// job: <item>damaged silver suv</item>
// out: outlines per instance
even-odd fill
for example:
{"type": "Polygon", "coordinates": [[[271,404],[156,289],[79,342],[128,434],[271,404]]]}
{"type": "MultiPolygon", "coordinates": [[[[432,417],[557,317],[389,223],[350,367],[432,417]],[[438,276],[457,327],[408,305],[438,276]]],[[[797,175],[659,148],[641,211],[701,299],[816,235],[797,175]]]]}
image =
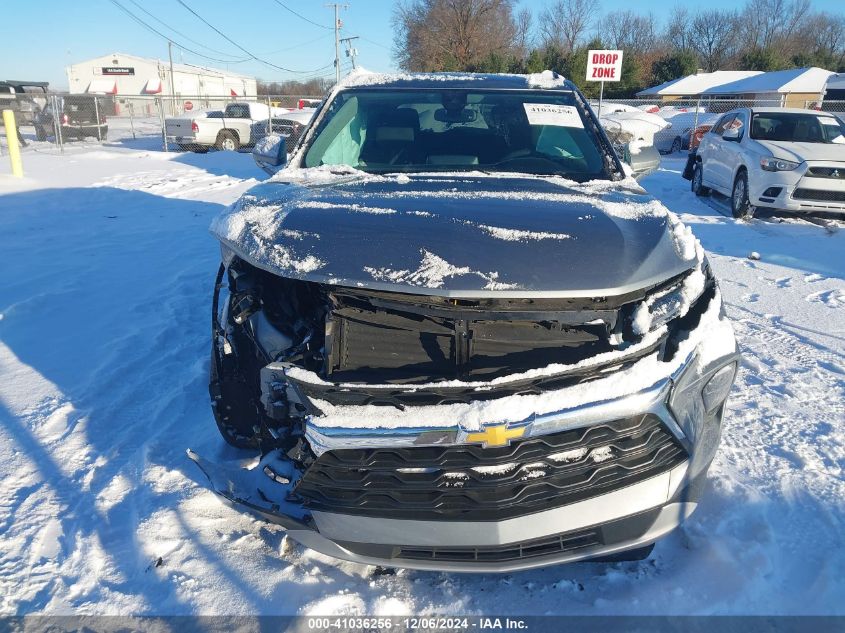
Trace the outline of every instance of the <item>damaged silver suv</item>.
{"type": "MultiPolygon", "coordinates": [[[[583,559],[639,558],[695,510],[719,439],[722,416],[739,360],[735,339],[702,249],[689,230],[626,174],[588,104],[573,84],[548,71],[537,75],[353,75],[326,100],[283,170],[247,193],[212,224],[223,251],[213,301],[210,395],[218,428],[228,443],[260,452],[260,462],[250,470],[224,468],[190,452],[220,496],[286,528],[291,537],[312,549],[343,559],[394,567],[467,571],[509,571],[583,559]]],[[[270,143],[257,149],[266,164],[286,162],[282,148],[274,161],[270,143]]]]}

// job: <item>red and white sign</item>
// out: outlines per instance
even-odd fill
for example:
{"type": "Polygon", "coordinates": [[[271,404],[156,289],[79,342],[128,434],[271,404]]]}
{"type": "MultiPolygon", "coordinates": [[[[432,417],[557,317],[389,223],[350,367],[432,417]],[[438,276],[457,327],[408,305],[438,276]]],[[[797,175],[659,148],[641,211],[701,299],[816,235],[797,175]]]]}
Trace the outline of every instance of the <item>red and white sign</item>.
{"type": "Polygon", "coordinates": [[[187,111],[191,111],[193,108],[193,103],[190,101],[186,101],[184,104],[184,109],[187,111]]]}
{"type": "Polygon", "coordinates": [[[621,80],[623,54],[623,50],[589,50],[588,53],[586,81],[617,82],[621,80]]]}

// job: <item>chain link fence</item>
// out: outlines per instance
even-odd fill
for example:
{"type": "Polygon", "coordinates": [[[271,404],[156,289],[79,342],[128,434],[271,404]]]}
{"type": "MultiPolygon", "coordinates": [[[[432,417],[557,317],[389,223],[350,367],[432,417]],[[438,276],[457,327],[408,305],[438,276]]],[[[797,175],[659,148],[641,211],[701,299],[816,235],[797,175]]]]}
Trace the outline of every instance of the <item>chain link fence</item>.
{"type": "MultiPolygon", "coordinates": [[[[323,97],[315,95],[265,95],[249,98],[231,96],[193,95],[139,95],[135,96],[43,93],[0,94],[0,109],[13,109],[19,128],[19,138],[25,143],[33,141],[50,143],[61,153],[68,143],[80,141],[126,145],[139,148],[160,150],[185,149],[184,145],[175,146],[175,136],[168,137],[167,119],[220,118],[232,103],[261,103],[272,115],[254,124],[249,139],[242,139],[238,146],[249,146],[272,130],[287,134],[300,133],[305,123],[302,115],[285,118],[287,114],[318,105],[323,97]]],[[[769,100],[732,98],[707,99],[604,99],[601,105],[601,115],[636,110],[652,113],[666,120],[671,125],[655,135],[655,147],[662,153],[678,152],[697,146],[698,141],[723,113],[739,107],[782,107],[786,99],[769,100]]],[[[845,101],[816,101],[791,104],[838,114],[845,118],[845,101]]],[[[591,105],[598,113],[599,103],[595,99],[591,105]]]]}
{"type": "Polygon", "coordinates": [[[54,93],[26,94],[0,93],[0,110],[10,109],[14,112],[20,141],[25,145],[32,141],[49,143],[62,154],[68,143],[79,141],[127,145],[139,148],[169,150],[173,149],[172,139],[167,138],[166,119],[222,117],[227,107],[234,103],[261,104],[264,113],[270,112],[271,118],[264,117],[253,127],[254,135],[244,140],[243,145],[249,146],[268,132],[277,119],[285,120],[285,115],[318,105],[323,97],[312,95],[266,95],[248,98],[231,96],[189,95],[168,96],[146,95],[132,96],[54,93]]]}

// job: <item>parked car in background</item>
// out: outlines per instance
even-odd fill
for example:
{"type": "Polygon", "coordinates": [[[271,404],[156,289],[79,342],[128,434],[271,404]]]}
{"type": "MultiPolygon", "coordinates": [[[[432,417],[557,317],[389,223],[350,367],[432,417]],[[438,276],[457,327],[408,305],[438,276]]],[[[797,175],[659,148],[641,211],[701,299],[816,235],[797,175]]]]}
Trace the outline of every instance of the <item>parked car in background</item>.
{"type": "MultiPolygon", "coordinates": [[[[637,559],[695,511],[718,443],[723,412],[739,361],[736,346],[711,269],[690,231],[629,177],[577,86],[548,71],[537,75],[410,74],[353,76],[340,86],[307,130],[287,168],[250,190],[212,224],[222,249],[212,302],[210,398],[217,426],[226,442],[261,453],[251,470],[230,469],[189,452],[220,496],[286,528],[289,537],[324,554],[368,564],[457,571],[504,572],[607,556],[637,559]]],[[[254,150],[260,166],[283,166],[288,159],[279,137],[266,137],[254,150]]]]}
{"type": "Polygon", "coordinates": [[[696,146],[703,134],[702,128],[706,131],[718,118],[718,114],[690,111],[682,111],[674,109],[662,111],[656,114],[662,117],[669,123],[669,127],[655,134],[655,147],[663,154],[668,154],[690,149],[694,134],[700,134],[696,142],[696,146]]]}
{"type": "Polygon", "coordinates": [[[16,122],[20,125],[33,125],[36,115],[48,104],[46,95],[49,84],[45,82],[10,80],[0,81],[0,109],[11,109],[15,114],[16,122]]]}
{"type": "Polygon", "coordinates": [[[660,164],[660,156],[654,145],[654,136],[670,124],[664,119],[654,114],[648,113],[636,108],[628,107],[605,113],[603,106],[600,122],[620,158],[631,167],[635,177],[642,177],[658,169],[660,164]]]}
{"type": "Polygon", "coordinates": [[[291,153],[317,110],[311,108],[297,110],[293,110],[282,115],[271,118],[268,125],[267,121],[256,122],[253,126],[252,137],[257,140],[271,134],[277,134],[284,138],[287,151],[291,153]]]}
{"type": "MultiPolygon", "coordinates": [[[[95,96],[86,94],[66,95],[57,98],[59,110],[57,118],[63,140],[77,139],[81,140],[87,137],[93,137],[99,140],[106,140],[108,132],[108,126],[105,107],[101,107],[95,96]]],[[[33,124],[35,128],[37,140],[43,141],[56,134],[56,115],[53,111],[53,103],[48,103],[45,108],[35,115],[33,124]]]]}
{"type": "Polygon", "coordinates": [[[845,73],[839,73],[830,76],[827,80],[824,93],[821,109],[826,111],[833,112],[845,113],[845,73]]]}
{"type": "Polygon", "coordinates": [[[201,116],[191,116],[169,117],[165,119],[165,130],[167,138],[183,148],[193,151],[206,151],[210,148],[227,151],[237,151],[242,147],[252,147],[258,138],[255,134],[259,123],[266,122],[270,116],[280,114],[284,110],[277,108],[271,108],[263,103],[239,101],[227,104],[221,117],[201,116]]]}
{"type": "Polygon", "coordinates": [[[736,217],[750,217],[757,207],[802,211],[845,212],[845,126],[840,119],[828,113],[811,110],[786,108],[740,108],[726,113],[704,137],[693,159],[691,188],[698,195],[707,195],[711,189],[731,197],[732,214],[736,217]]]}

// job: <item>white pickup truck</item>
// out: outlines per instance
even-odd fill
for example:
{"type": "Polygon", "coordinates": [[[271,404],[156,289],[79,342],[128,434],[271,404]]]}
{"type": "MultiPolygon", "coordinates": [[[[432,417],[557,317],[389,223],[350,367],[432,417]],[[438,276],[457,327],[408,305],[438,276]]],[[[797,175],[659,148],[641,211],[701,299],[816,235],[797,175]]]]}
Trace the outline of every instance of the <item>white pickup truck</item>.
{"type": "Polygon", "coordinates": [[[254,102],[233,102],[227,104],[221,116],[217,115],[194,117],[174,117],[165,119],[165,129],[168,140],[176,143],[180,148],[197,152],[205,152],[211,147],[228,151],[236,151],[243,146],[253,146],[260,136],[255,134],[262,128],[261,123],[266,124],[271,114],[275,117],[283,110],[276,108],[271,108],[265,104],[254,102]]]}

